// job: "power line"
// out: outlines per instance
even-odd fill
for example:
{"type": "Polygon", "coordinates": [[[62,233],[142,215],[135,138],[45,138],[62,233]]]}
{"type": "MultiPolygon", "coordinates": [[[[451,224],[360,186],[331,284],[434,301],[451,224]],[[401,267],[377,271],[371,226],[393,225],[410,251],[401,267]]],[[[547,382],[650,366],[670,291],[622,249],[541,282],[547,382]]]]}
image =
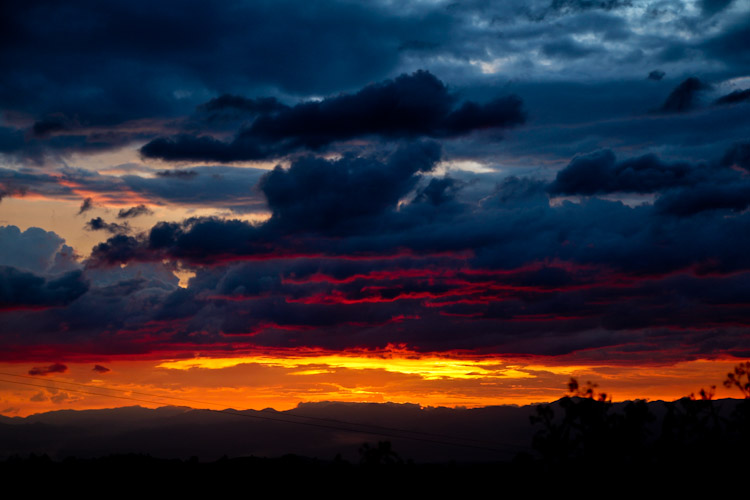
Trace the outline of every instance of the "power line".
{"type": "MultiPolygon", "coordinates": [[[[384,431],[408,433],[431,437],[478,443],[485,447],[488,444],[501,447],[506,445],[469,438],[460,437],[443,434],[434,433],[389,427],[359,422],[343,421],[343,420],[310,416],[296,413],[285,413],[285,417],[304,418],[317,421],[356,426],[368,427],[384,431]]],[[[170,399],[179,401],[212,406],[222,406],[218,403],[204,401],[173,396],[164,396],[156,394],[116,388],[89,385],[79,383],[55,380],[55,382],[89,388],[102,389],[165,399],[170,399]]],[[[0,375],[19,377],[36,380],[39,378],[32,376],[0,372],[0,375]]],[[[163,404],[156,402],[150,402],[154,404],[163,404]]],[[[102,395],[97,392],[96,395],[102,395]]]]}
{"type": "MultiPolygon", "coordinates": [[[[218,404],[209,402],[190,399],[173,396],[164,396],[151,393],[142,392],[126,389],[122,389],[71,382],[56,380],[53,382],[89,388],[102,389],[119,392],[124,392],[132,394],[137,394],[152,397],[175,400],[200,404],[214,405],[218,407],[218,404]]],[[[0,372],[0,375],[26,378],[34,380],[39,380],[39,378],[32,376],[2,372],[0,372]]],[[[154,403],[158,405],[162,403],[154,403]]]]}
{"type": "MultiPolygon", "coordinates": [[[[285,413],[285,417],[304,418],[312,420],[337,424],[367,427],[384,431],[410,433],[437,438],[450,439],[478,443],[485,447],[488,444],[495,446],[508,446],[506,445],[469,438],[458,437],[449,435],[404,429],[383,426],[359,422],[344,421],[337,419],[326,418],[304,415],[296,413],[285,413]]],[[[165,396],[149,393],[131,390],[91,385],[73,382],[55,380],[56,383],[68,384],[81,387],[129,393],[158,398],[175,400],[197,404],[213,406],[221,406],[221,404],[204,401],[173,396],[165,396]]],[[[35,380],[39,380],[37,377],[25,375],[0,372],[0,375],[19,377],[35,380]]],[[[109,397],[110,396],[99,393],[91,393],[91,394],[109,397]]],[[[146,401],[153,404],[163,404],[158,402],[146,401]]],[[[128,398],[138,401],[145,401],[133,398],[128,398]]]]}
{"type": "MultiPolygon", "coordinates": [[[[153,404],[164,404],[160,402],[153,401],[137,398],[99,393],[89,391],[85,391],[76,389],[64,388],[64,390],[69,392],[73,392],[106,397],[110,397],[114,398],[131,400],[141,402],[145,402],[153,404]]],[[[25,382],[16,381],[10,380],[0,379],[0,382],[4,382],[14,384],[18,384],[28,386],[38,387],[48,389],[59,389],[48,385],[40,384],[36,384],[25,382]]]]}
{"type": "MultiPolygon", "coordinates": [[[[300,415],[286,414],[285,415],[346,425],[354,427],[363,426],[382,430],[367,430],[320,423],[289,420],[270,416],[242,413],[228,409],[218,410],[207,408],[197,408],[196,410],[227,414],[240,417],[294,424],[331,430],[335,430],[386,437],[404,439],[428,443],[478,449],[499,453],[505,453],[506,451],[490,446],[448,441],[447,440],[482,442],[474,439],[402,429],[359,423],[300,415]],[[435,438],[412,436],[397,433],[418,434],[425,436],[434,436],[435,438]]],[[[159,405],[164,403],[162,402],[127,396],[108,394],[64,387],[64,391],[141,402],[159,405]]],[[[95,386],[70,382],[55,381],[65,384],[123,392],[127,392],[165,399],[173,399],[194,402],[198,401],[175,397],[155,395],[141,392],[95,386]]],[[[48,385],[3,379],[0,382],[50,389],[59,389],[48,385]]],[[[28,378],[34,378],[25,376],[0,372],[0,374],[28,378]]],[[[509,446],[496,443],[490,443],[495,446],[510,448],[509,446]]],[[[218,405],[215,403],[199,402],[203,404],[218,405]]]]}

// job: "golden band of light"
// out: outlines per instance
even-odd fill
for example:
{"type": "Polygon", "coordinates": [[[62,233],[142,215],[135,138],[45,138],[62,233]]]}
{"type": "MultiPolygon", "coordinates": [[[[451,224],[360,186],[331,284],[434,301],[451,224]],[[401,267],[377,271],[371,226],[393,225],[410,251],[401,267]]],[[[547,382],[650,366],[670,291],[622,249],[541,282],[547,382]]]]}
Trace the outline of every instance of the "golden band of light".
{"type": "Polygon", "coordinates": [[[299,375],[315,373],[324,373],[326,369],[343,368],[357,370],[382,370],[393,373],[417,375],[426,380],[445,379],[465,379],[508,378],[518,379],[534,377],[531,373],[519,370],[517,366],[508,365],[497,359],[457,359],[432,355],[421,356],[390,353],[385,356],[363,356],[332,354],[312,356],[280,356],[261,355],[225,358],[200,358],[166,361],[161,363],[156,367],[179,370],[201,369],[223,369],[245,364],[255,364],[292,369],[305,369],[294,373],[299,375]]]}

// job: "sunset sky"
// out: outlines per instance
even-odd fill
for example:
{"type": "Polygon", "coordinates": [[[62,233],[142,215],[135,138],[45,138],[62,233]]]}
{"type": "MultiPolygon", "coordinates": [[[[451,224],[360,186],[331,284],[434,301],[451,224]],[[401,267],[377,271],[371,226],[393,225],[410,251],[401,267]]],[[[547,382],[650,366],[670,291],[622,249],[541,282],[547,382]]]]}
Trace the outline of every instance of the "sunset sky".
{"type": "Polygon", "coordinates": [[[13,416],[64,408],[100,408],[135,404],[287,409],[309,401],[388,401],[450,406],[521,404],[558,399],[571,376],[597,383],[615,399],[675,399],[717,384],[717,396],[739,396],[721,386],[727,371],[750,356],[750,7],[746,0],[638,0],[300,1],[29,1],[0,5],[0,415],[13,416]]]}

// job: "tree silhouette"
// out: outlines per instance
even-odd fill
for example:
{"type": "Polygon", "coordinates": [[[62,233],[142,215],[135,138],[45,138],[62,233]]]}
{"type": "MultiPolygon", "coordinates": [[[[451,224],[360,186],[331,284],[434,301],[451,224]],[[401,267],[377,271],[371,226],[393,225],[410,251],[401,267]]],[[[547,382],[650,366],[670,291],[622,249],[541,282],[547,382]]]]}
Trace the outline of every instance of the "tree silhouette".
{"type": "Polygon", "coordinates": [[[734,452],[737,456],[741,455],[746,456],[746,451],[750,445],[750,362],[744,362],[734,366],[734,371],[727,374],[727,378],[723,382],[726,388],[737,387],[743,395],[744,399],[735,407],[727,426],[728,439],[735,445],[734,452]]]}
{"type": "Polygon", "coordinates": [[[536,413],[530,421],[543,427],[534,435],[533,446],[541,455],[543,460],[554,463],[570,461],[598,461],[602,459],[622,461],[630,461],[641,455],[649,432],[647,426],[655,418],[649,411],[645,401],[629,402],[620,413],[612,413],[613,404],[610,395],[604,392],[598,392],[596,384],[588,382],[582,387],[574,377],[568,383],[568,394],[557,402],[562,413],[558,418],[555,414],[555,404],[537,405],[536,413]]]}
{"type": "Polygon", "coordinates": [[[376,447],[372,447],[369,443],[365,443],[359,448],[360,458],[361,465],[373,466],[401,464],[404,463],[397,453],[392,448],[390,441],[379,441],[376,447]]]}
{"type": "Polygon", "coordinates": [[[604,402],[611,402],[611,396],[609,396],[605,393],[596,393],[597,384],[587,381],[585,387],[581,387],[575,378],[571,378],[568,383],[568,391],[572,397],[582,398],[604,402]]]}
{"type": "Polygon", "coordinates": [[[727,378],[723,381],[724,386],[728,388],[735,386],[741,391],[745,399],[750,398],[750,362],[743,362],[734,367],[734,372],[727,373],[727,378]]]}

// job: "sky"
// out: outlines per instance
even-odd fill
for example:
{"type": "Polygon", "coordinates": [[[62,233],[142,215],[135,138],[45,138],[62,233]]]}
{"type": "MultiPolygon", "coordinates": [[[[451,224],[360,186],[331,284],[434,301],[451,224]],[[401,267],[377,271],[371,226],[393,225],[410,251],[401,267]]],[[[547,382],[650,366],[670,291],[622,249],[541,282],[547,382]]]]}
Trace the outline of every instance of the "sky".
{"type": "Polygon", "coordinates": [[[286,409],[312,401],[387,401],[449,406],[524,404],[558,399],[570,377],[593,381],[616,399],[675,399],[717,384],[716,396],[733,395],[720,384],[734,365],[750,357],[750,5],[746,0],[642,0],[296,1],[43,1],[29,0],[0,6],[0,380],[0,414],[12,416],[64,408],[84,409],[128,405],[114,394],[153,405],[189,401],[195,406],[286,409]]]}

